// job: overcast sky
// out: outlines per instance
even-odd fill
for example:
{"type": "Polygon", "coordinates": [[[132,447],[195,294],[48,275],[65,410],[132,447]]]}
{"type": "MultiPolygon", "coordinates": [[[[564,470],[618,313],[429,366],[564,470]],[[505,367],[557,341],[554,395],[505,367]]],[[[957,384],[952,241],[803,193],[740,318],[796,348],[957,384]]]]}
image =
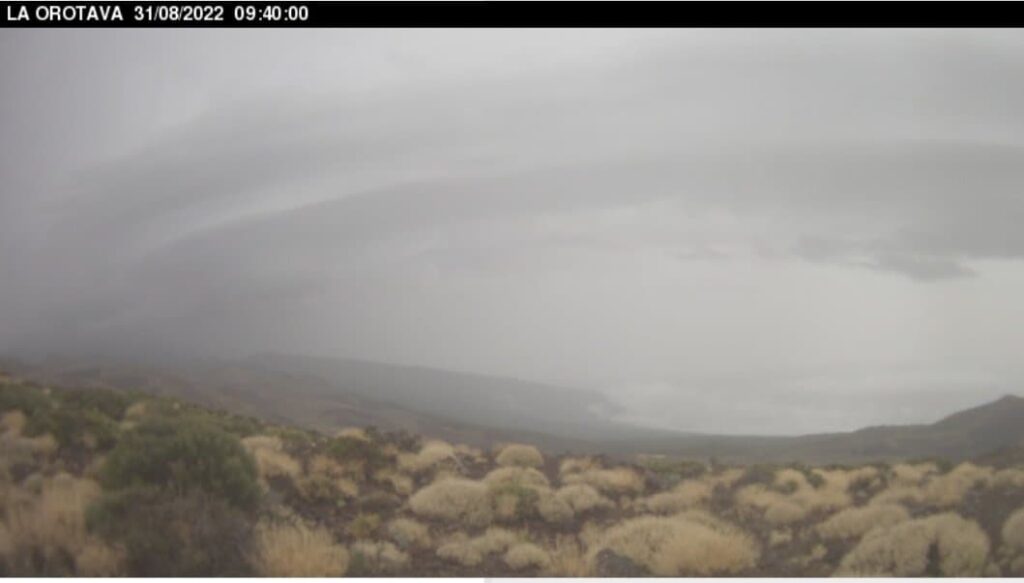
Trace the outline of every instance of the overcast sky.
{"type": "Polygon", "coordinates": [[[27,353],[98,351],[128,356],[195,353],[231,357],[266,350],[355,357],[480,372],[600,389],[625,406],[634,421],[696,431],[785,433],[856,428],[867,424],[924,422],[1007,393],[1024,393],[1024,42],[1020,31],[430,30],[78,30],[0,30],[0,351],[27,353]]]}

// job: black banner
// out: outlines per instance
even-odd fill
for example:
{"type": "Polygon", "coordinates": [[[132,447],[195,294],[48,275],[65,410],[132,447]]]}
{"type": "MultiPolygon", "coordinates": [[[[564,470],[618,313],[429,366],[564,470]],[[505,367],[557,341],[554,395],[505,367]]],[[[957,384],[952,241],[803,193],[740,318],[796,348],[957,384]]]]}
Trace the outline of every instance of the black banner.
{"type": "Polygon", "coordinates": [[[572,26],[603,27],[949,27],[1014,27],[1024,25],[1024,14],[1014,2],[593,2],[198,2],[145,2],[0,2],[0,26],[11,27],[557,27],[572,26]]]}

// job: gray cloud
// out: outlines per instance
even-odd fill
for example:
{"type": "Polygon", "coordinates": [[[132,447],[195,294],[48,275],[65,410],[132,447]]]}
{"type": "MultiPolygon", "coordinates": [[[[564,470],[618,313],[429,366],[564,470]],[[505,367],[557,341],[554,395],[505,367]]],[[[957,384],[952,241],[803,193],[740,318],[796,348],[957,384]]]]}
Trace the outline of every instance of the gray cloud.
{"type": "MultiPolygon", "coordinates": [[[[267,349],[358,356],[605,387],[668,386],[677,396],[699,391],[730,395],[726,379],[736,369],[762,371],[769,395],[786,391],[796,381],[764,369],[771,362],[802,370],[843,365],[858,374],[885,366],[914,366],[938,376],[985,369],[993,387],[1012,390],[1023,371],[1001,346],[1020,339],[1007,331],[1022,282],[1024,152],[1022,148],[1024,43],[1013,33],[989,31],[13,31],[0,38],[0,125],[0,351],[195,351],[232,355],[267,349]],[[1004,317],[977,317],[979,306],[1004,317]]],[[[858,388],[816,388],[822,414],[858,388]]],[[[961,404],[973,389],[963,384],[944,402],[961,404]]],[[[736,384],[738,394],[753,395],[751,384],[736,384]]]]}

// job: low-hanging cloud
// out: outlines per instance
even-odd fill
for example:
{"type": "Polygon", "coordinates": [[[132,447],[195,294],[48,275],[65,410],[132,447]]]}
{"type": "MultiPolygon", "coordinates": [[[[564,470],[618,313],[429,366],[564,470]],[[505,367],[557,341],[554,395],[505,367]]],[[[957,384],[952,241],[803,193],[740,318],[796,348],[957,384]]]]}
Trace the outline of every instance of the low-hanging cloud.
{"type": "MultiPolygon", "coordinates": [[[[566,31],[372,31],[262,32],[164,31],[152,37],[117,31],[17,31],[6,38],[0,64],[3,133],[0,137],[0,349],[30,353],[91,350],[130,354],[181,351],[233,356],[261,350],[350,355],[605,387],[670,386],[686,383],[679,396],[699,390],[692,378],[783,363],[792,371],[840,364],[856,371],[897,364],[945,372],[986,370],[985,387],[1011,391],[1022,370],[997,346],[1017,338],[994,327],[999,318],[970,318],[979,307],[1013,312],[1010,296],[1022,286],[1024,152],[1021,148],[1024,42],[1001,31],[566,31]]],[[[765,396],[790,383],[788,374],[739,392],[765,396]]],[[[974,389],[965,383],[951,405],[974,389]]]]}

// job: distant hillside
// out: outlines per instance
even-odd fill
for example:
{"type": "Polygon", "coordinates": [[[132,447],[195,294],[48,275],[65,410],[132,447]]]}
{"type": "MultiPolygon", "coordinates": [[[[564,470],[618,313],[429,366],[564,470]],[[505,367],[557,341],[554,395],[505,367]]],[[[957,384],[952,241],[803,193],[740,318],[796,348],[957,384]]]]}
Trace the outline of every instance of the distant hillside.
{"type": "Polygon", "coordinates": [[[633,440],[628,444],[633,448],[687,457],[713,456],[729,461],[800,461],[810,463],[850,463],[874,460],[929,458],[963,460],[1001,449],[1024,445],[1024,397],[1006,396],[997,401],[951,415],[931,425],[883,426],[866,428],[852,432],[788,437],[691,435],[682,440],[633,440]]]}
{"type": "Polygon", "coordinates": [[[677,432],[626,425],[608,420],[611,404],[598,393],[505,378],[353,360],[263,354],[243,361],[214,361],[151,365],[60,359],[33,366],[8,360],[3,367],[25,378],[58,385],[135,389],[159,395],[183,398],[210,407],[257,417],[276,423],[296,425],[329,432],[348,426],[376,426],[384,429],[405,431],[481,446],[503,441],[527,441],[552,452],[604,453],[616,457],[648,452],[682,458],[741,463],[764,462],[844,463],[925,458],[966,459],[1024,446],[1024,398],[1013,396],[951,415],[933,424],[871,427],[852,432],[785,437],[773,436],[731,436],[677,432]]]}
{"type": "Polygon", "coordinates": [[[495,429],[535,431],[561,437],[580,439],[601,439],[613,424],[607,418],[615,407],[599,392],[548,385],[514,379],[411,366],[405,366],[349,359],[307,357],[275,354],[267,354],[250,358],[245,363],[261,369],[322,379],[344,391],[377,401],[394,404],[430,415],[495,429]]]}

